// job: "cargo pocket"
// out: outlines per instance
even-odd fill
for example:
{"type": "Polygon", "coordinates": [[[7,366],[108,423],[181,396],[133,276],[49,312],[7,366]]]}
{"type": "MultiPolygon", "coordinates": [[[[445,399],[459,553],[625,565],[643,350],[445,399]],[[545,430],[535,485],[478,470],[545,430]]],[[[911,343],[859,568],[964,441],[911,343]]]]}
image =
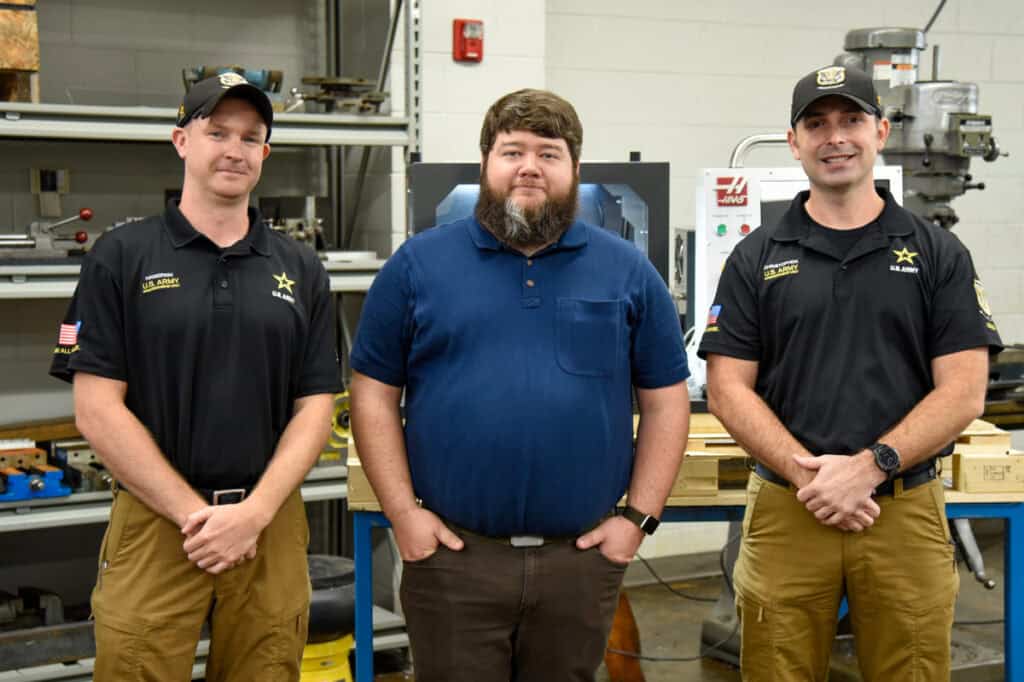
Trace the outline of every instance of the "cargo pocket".
{"type": "Polygon", "coordinates": [[[97,613],[94,628],[95,647],[96,651],[93,673],[94,682],[117,682],[140,679],[143,661],[140,655],[144,636],[144,629],[116,618],[97,613]]]}
{"type": "Polygon", "coordinates": [[[559,366],[567,373],[584,376],[609,377],[615,371],[622,315],[622,302],[618,300],[595,301],[579,299],[559,298],[557,302],[556,325],[556,358],[559,366]]]}
{"type": "Polygon", "coordinates": [[[775,679],[776,664],[774,652],[775,646],[772,614],[768,608],[756,601],[736,594],[736,610],[739,621],[739,629],[741,646],[740,661],[744,682],[770,682],[775,679]]]}
{"type": "Polygon", "coordinates": [[[252,678],[256,682],[279,682],[296,681],[300,679],[302,657],[308,634],[308,610],[286,619],[274,627],[270,635],[272,644],[265,649],[268,657],[263,666],[252,678]]]}

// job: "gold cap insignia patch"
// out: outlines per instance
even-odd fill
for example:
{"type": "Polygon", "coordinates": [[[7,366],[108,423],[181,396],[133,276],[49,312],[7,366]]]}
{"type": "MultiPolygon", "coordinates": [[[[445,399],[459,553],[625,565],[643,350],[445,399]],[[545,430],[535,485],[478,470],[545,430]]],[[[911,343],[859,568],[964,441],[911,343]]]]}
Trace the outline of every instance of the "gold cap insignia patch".
{"type": "Polygon", "coordinates": [[[844,83],[846,79],[846,72],[845,67],[839,66],[834,66],[821,69],[817,72],[816,82],[818,86],[835,86],[844,83]]]}
{"type": "Polygon", "coordinates": [[[228,88],[242,84],[246,84],[249,82],[242,76],[233,72],[227,72],[217,76],[223,88],[228,88]]]}

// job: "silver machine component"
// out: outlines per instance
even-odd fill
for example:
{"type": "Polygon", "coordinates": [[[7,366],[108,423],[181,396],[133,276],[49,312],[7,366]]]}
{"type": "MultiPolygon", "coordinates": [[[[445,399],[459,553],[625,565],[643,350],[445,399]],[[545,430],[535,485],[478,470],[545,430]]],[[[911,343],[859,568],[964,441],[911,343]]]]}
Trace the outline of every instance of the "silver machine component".
{"type": "Polygon", "coordinates": [[[329,206],[326,198],[309,195],[301,197],[261,197],[259,203],[261,213],[268,228],[280,232],[321,252],[327,248],[323,215],[328,212],[329,206]]]}
{"type": "Polygon", "coordinates": [[[80,229],[70,233],[57,229],[78,221],[89,222],[94,215],[90,208],[82,208],[74,215],[52,223],[36,222],[31,223],[26,233],[0,234],[0,259],[66,257],[71,253],[83,251],[89,239],[89,233],[80,229]]]}
{"type": "Polygon", "coordinates": [[[979,157],[989,162],[1007,154],[1001,152],[993,135],[992,116],[979,113],[979,90],[977,84],[938,79],[939,50],[934,47],[932,80],[918,80],[920,53],[926,48],[926,31],[912,28],[858,28],[846,34],[843,53],[834,60],[836,65],[858,68],[872,76],[884,115],[891,122],[892,132],[883,153],[885,162],[902,166],[904,170],[904,204],[906,208],[946,228],[951,228],[959,219],[948,202],[972,189],[984,190],[984,183],[975,183],[969,172],[972,157],[979,157]]]}

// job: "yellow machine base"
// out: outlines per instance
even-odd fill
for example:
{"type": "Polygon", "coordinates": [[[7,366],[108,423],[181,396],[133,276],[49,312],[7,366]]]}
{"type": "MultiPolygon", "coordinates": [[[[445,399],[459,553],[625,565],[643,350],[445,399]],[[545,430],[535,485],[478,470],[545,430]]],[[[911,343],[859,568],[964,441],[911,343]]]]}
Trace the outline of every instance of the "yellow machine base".
{"type": "Polygon", "coordinates": [[[304,650],[300,678],[301,682],[353,682],[353,678],[349,664],[349,654],[354,645],[354,635],[348,635],[340,639],[316,644],[307,644],[304,650]]]}

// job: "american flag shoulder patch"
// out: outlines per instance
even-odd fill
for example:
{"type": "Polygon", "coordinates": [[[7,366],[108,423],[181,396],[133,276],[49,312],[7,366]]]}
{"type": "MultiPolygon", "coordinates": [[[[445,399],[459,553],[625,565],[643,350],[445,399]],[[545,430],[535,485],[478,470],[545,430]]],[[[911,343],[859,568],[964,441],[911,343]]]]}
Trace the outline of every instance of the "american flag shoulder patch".
{"type": "Polygon", "coordinates": [[[77,337],[81,326],[81,321],[77,321],[73,324],[63,323],[59,326],[58,345],[67,346],[74,346],[78,341],[77,337]]]}
{"type": "Polygon", "coordinates": [[[707,324],[712,325],[716,324],[719,316],[721,312],[722,306],[717,304],[710,307],[707,324]]]}

